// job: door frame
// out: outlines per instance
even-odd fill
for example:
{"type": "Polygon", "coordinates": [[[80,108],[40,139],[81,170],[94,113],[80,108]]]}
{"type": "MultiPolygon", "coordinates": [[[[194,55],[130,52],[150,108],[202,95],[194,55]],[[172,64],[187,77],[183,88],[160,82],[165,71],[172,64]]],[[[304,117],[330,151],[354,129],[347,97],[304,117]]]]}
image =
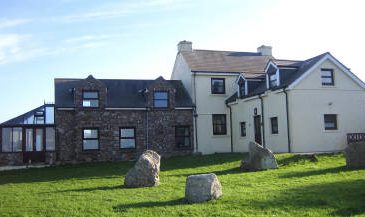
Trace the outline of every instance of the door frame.
{"type": "Polygon", "coordinates": [[[260,144],[261,146],[262,144],[262,137],[261,120],[261,115],[255,115],[253,116],[254,128],[254,138],[255,142],[260,144]],[[258,127],[257,125],[258,123],[258,127]],[[257,131],[258,130],[260,131],[257,131]]]}
{"type": "Polygon", "coordinates": [[[46,134],[45,136],[46,131],[46,127],[42,126],[24,126],[22,130],[22,141],[23,163],[29,163],[38,162],[40,163],[45,162],[46,142],[46,134]],[[40,151],[36,151],[36,130],[41,128],[42,132],[42,150],[40,151]],[[31,128],[32,132],[32,151],[27,151],[26,148],[26,130],[31,128]]]}

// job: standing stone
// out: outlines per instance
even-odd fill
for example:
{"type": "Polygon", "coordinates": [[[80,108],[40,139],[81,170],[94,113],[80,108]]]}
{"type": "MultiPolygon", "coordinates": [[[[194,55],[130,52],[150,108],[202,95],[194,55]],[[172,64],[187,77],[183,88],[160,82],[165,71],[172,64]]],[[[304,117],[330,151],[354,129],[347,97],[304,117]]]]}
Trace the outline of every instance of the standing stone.
{"type": "Polygon", "coordinates": [[[139,158],[134,167],[129,170],[125,178],[125,179],[124,183],[125,187],[148,187],[155,186],[159,185],[160,160],[160,156],[155,152],[151,150],[147,150],[143,152],[143,153],[139,158]]]}
{"type": "Polygon", "coordinates": [[[186,184],[185,192],[185,196],[186,200],[190,203],[197,203],[206,201],[214,199],[217,199],[222,196],[222,187],[216,175],[212,173],[209,174],[191,175],[187,177],[186,184]]]}
{"type": "Polygon", "coordinates": [[[352,168],[365,168],[365,142],[363,141],[359,142],[349,143],[345,150],[346,159],[346,163],[347,167],[352,168]]]}
{"type": "Polygon", "coordinates": [[[278,167],[274,154],[269,149],[265,148],[259,144],[254,142],[250,142],[249,145],[249,156],[247,160],[241,162],[241,169],[251,171],[263,170],[272,169],[277,169],[278,167]]]}

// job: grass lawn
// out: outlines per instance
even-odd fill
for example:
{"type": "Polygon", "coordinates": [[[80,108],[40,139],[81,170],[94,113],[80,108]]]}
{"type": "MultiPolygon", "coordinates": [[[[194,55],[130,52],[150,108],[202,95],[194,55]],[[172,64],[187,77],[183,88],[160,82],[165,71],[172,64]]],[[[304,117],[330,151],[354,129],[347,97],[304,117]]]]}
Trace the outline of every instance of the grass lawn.
{"type": "Polygon", "coordinates": [[[218,154],[206,156],[178,157],[170,159],[163,159],[161,163],[160,186],[148,188],[130,189],[123,188],[124,176],[129,168],[133,166],[133,162],[102,163],[62,166],[47,168],[0,172],[0,216],[174,216],[345,216],[365,216],[365,170],[349,170],[345,168],[345,160],[343,154],[329,155],[318,155],[319,162],[312,162],[300,156],[285,154],[276,155],[280,168],[276,170],[253,172],[240,172],[238,168],[242,155],[236,154],[218,154]],[[184,193],[186,177],[191,174],[206,173],[210,172],[216,173],[223,187],[223,195],[221,199],[200,204],[185,204],[184,199],[184,193]]]}

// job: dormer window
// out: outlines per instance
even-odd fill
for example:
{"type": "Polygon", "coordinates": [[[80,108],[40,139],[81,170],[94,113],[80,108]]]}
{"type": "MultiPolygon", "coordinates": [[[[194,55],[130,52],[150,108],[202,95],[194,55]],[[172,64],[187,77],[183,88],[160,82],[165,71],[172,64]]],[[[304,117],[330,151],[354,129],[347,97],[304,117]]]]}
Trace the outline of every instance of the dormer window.
{"type": "Polygon", "coordinates": [[[241,97],[245,96],[247,93],[246,86],[246,82],[241,76],[238,81],[238,96],[241,97]]]}
{"type": "Polygon", "coordinates": [[[334,80],[333,69],[323,69],[322,67],[321,72],[321,77],[322,85],[325,86],[334,86],[334,80]]]}
{"type": "Polygon", "coordinates": [[[99,95],[98,91],[84,91],[83,93],[82,106],[85,107],[90,107],[94,108],[99,107],[99,95]]]}
{"type": "Polygon", "coordinates": [[[273,75],[269,75],[269,82],[270,88],[277,86],[277,74],[271,74],[273,75]]]}
{"type": "Polygon", "coordinates": [[[168,92],[166,91],[155,91],[154,94],[154,107],[157,108],[167,108],[168,106],[168,92]]]}

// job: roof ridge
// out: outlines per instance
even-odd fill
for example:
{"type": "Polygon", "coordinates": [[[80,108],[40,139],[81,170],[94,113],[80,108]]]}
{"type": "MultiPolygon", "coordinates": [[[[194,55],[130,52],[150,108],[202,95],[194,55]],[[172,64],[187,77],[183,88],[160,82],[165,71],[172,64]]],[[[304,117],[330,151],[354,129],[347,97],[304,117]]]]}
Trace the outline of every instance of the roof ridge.
{"type": "Polygon", "coordinates": [[[243,53],[247,53],[260,54],[259,52],[243,51],[227,50],[215,50],[199,49],[193,49],[193,51],[204,51],[219,52],[234,52],[243,53]]]}

